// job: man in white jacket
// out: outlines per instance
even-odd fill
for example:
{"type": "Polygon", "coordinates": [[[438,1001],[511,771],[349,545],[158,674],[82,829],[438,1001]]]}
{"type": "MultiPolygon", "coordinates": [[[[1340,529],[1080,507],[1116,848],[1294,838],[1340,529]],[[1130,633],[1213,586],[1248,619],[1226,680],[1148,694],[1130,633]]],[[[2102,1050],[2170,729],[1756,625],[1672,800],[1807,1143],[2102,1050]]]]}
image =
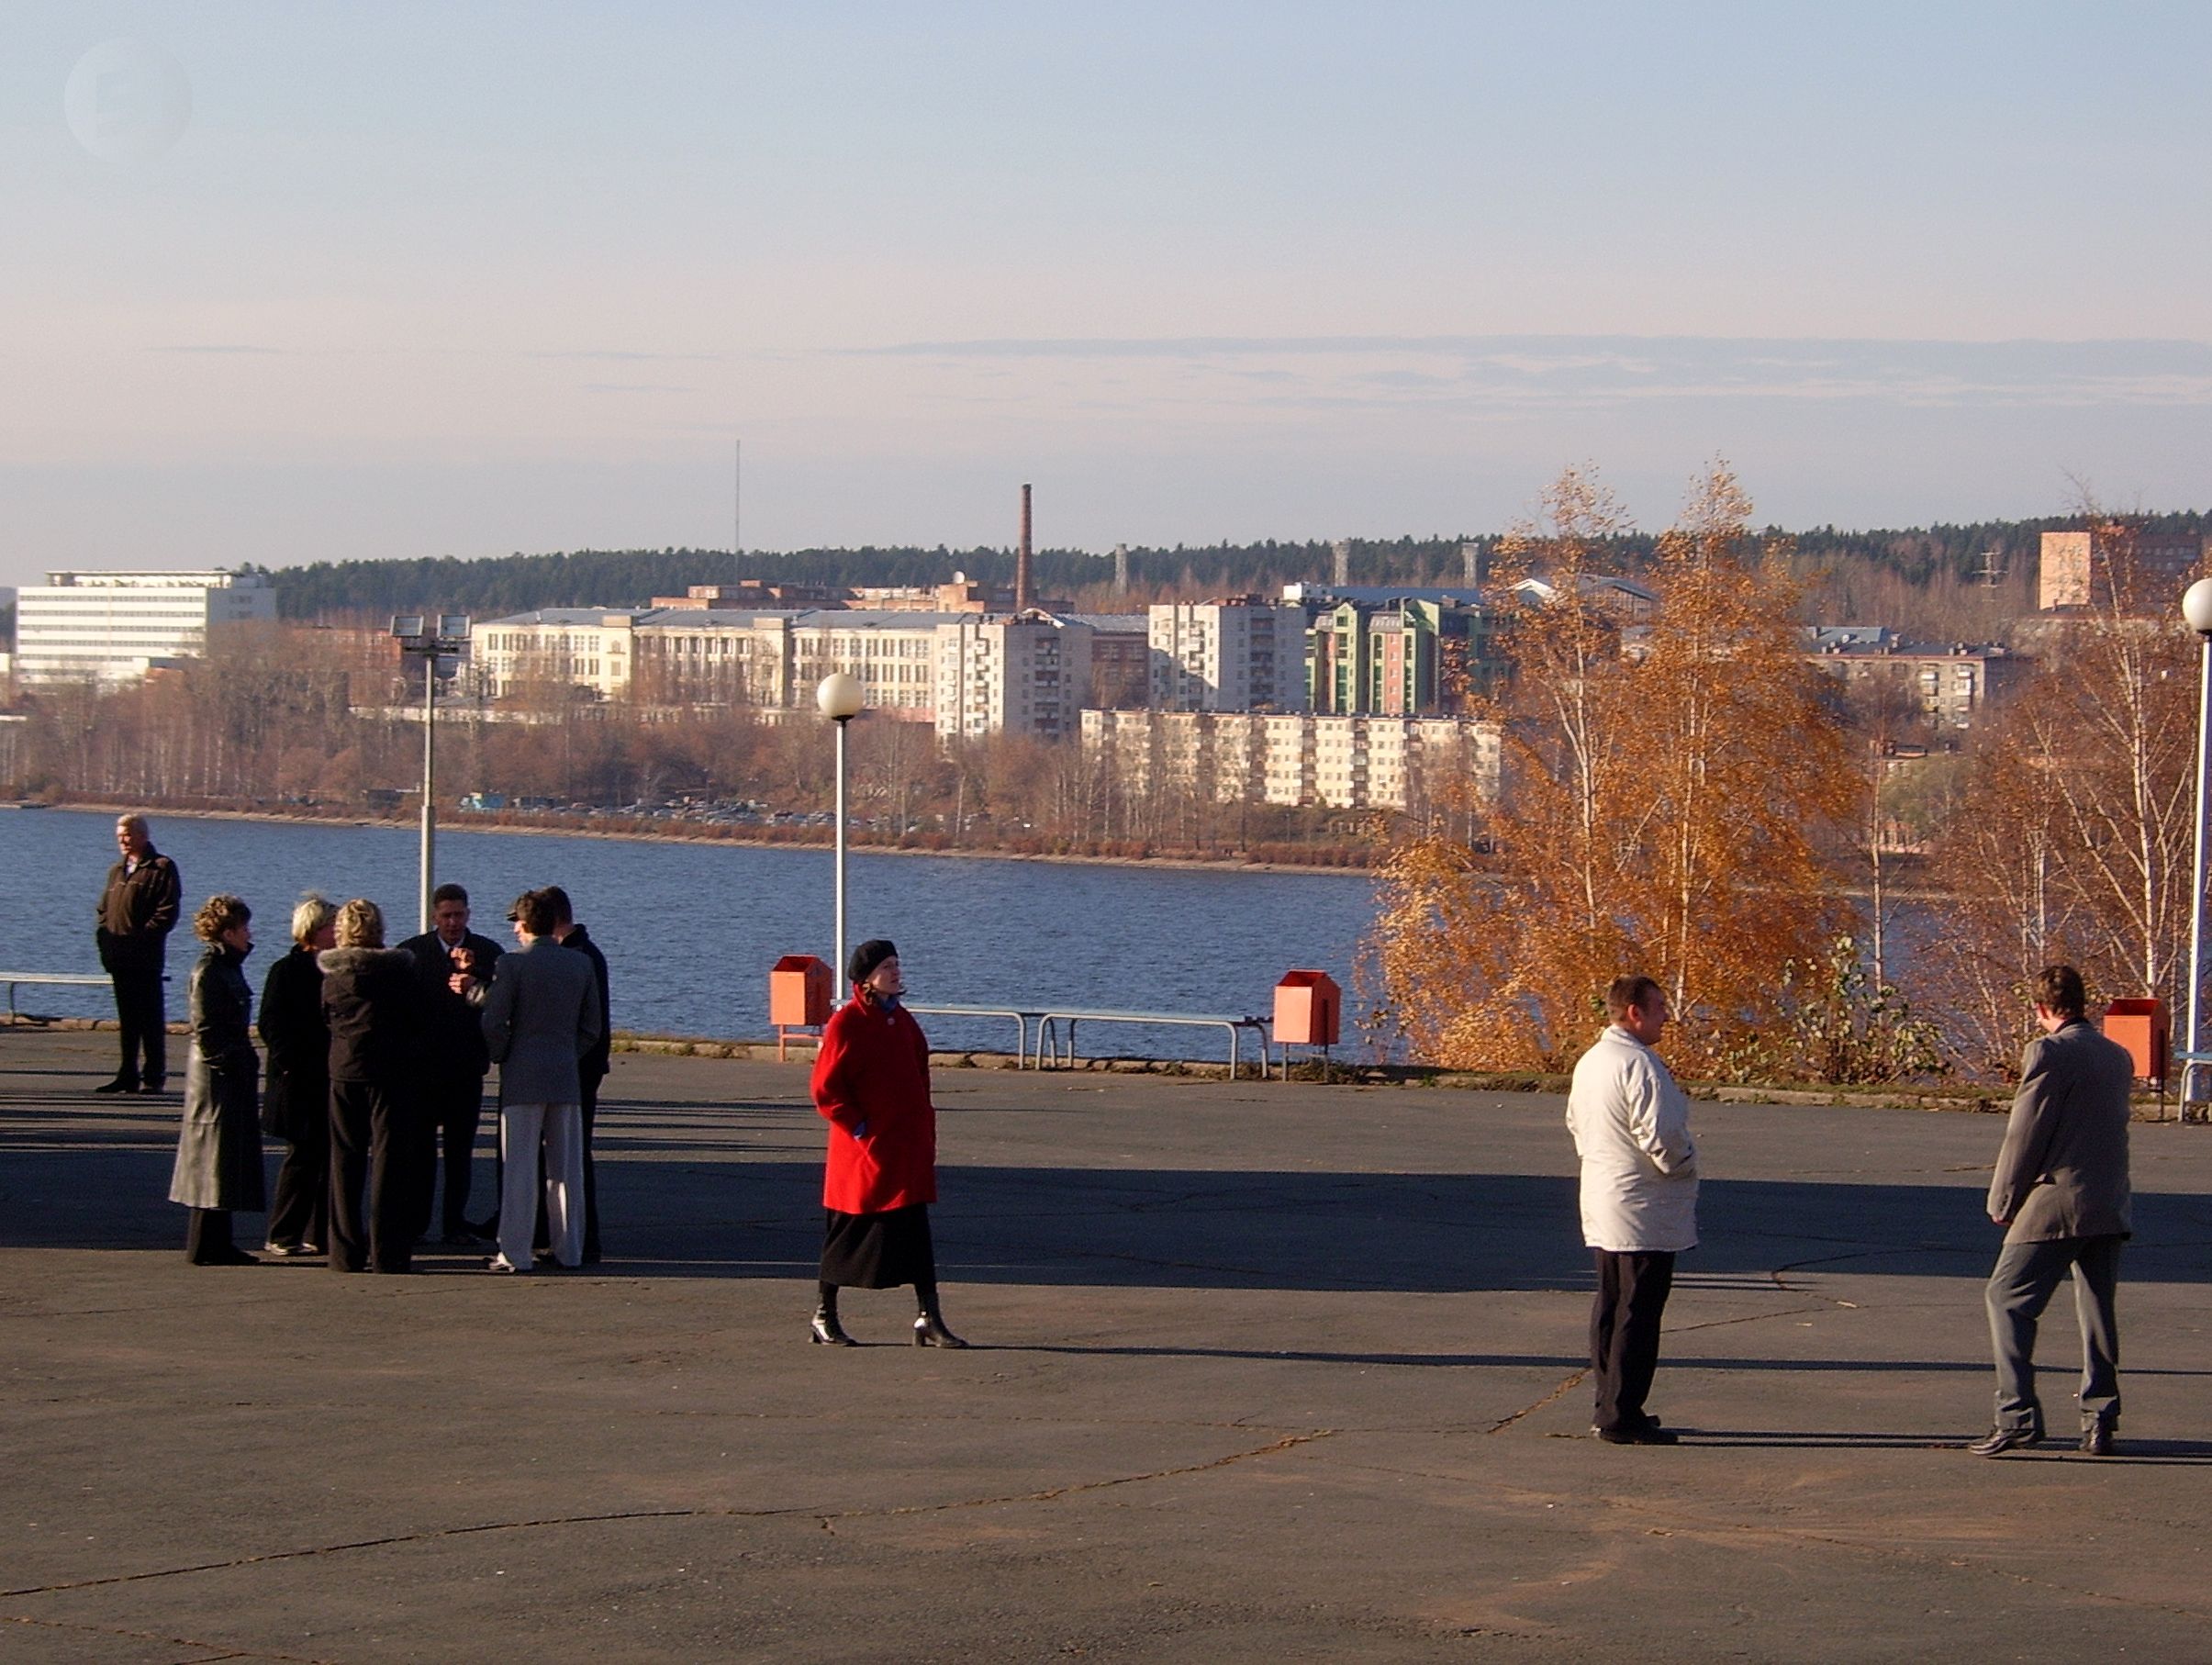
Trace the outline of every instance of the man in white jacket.
{"type": "Polygon", "coordinates": [[[1605,1001],[1613,1022],[1576,1066],[1565,1114],[1581,1162],[1580,1204],[1584,1238],[1593,1256],[1598,1283],[1591,1320],[1591,1353],[1595,1389],[1594,1434],[1610,1444],[1673,1445],[1678,1437],[1643,1409],[1657,1364],[1661,1322],[1678,1253],[1695,1246],[1696,1163],[1685,1097],[1654,1049],[1670,1015],[1663,990],[1648,976],[1622,976],[1609,987],[1605,1001]]]}

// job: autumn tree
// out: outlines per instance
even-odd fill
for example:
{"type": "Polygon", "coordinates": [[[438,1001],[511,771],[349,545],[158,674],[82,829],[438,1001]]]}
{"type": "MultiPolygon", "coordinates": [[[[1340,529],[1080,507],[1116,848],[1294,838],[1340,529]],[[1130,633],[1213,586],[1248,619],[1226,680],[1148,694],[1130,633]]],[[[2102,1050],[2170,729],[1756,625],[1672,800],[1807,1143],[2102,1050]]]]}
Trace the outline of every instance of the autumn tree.
{"type": "Polygon", "coordinates": [[[2026,982],[2039,966],[2062,958],[2079,965],[2095,991],[2183,999],[2192,888],[2195,643],[2177,616],[2178,586],[2154,578],[2139,557],[2140,520],[2087,508],[2097,573],[2087,607],[2054,620],[2042,643],[2042,668],[1979,736],[1969,786],[1938,850],[1949,896],[1929,963],[1955,1023],[1994,1070],[2010,1068],[2024,1027],[2026,982]]]}
{"type": "Polygon", "coordinates": [[[1440,835],[1409,840],[1389,853],[1369,967],[1380,1011],[1421,1056],[1460,1066],[1559,1067],[1582,1045],[1599,1014],[1598,993],[1622,969],[1643,968],[1660,978],[1684,1024],[1681,1057],[1693,1069],[1712,1068],[1742,1040],[1782,1026],[1787,967],[1817,958],[1843,911],[1817,835],[1849,807],[1850,785],[1836,720],[1796,649],[1793,614],[1798,598],[1777,549],[1749,532],[1749,502],[1724,465],[1697,481],[1679,523],[1660,539],[1645,578],[1660,598],[1656,616],[1643,622],[1637,591],[1609,583],[1626,516],[1589,472],[1570,469],[1545,493],[1540,518],[1501,545],[1500,577],[1518,597],[1498,635],[1508,680],[1491,708],[1502,725],[1505,759],[1502,799],[1480,816],[1478,848],[1440,835]]]}

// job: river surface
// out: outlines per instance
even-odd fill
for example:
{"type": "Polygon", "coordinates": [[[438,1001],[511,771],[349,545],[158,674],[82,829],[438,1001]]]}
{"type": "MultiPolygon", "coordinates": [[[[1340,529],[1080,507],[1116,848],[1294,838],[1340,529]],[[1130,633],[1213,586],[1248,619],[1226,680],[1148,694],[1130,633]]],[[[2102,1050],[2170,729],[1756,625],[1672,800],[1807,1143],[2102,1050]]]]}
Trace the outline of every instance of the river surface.
{"type": "MultiPolygon", "coordinates": [[[[1277,978],[1294,967],[1325,970],[1351,995],[1353,960],[1373,914],[1372,881],[1364,874],[1257,872],[855,853],[848,856],[848,931],[853,941],[885,935],[898,943],[912,1001],[964,1005],[1063,1003],[1104,1009],[1268,1014],[1277,978]]],[[[784,954],[832,955],[834,863],[830,851],[443,830],[437,838],[438,878],[468,888],[475,929],[507,944],[506,906],[522,888],[559,882],[609,960],[614,1021],[620,1030],[741,1039],[767,1034],[767,970],[784,954]]],[[[235,892],[253,907],[256,947],[247,973],[257,993],[270,959],[286,947],[290,909],[305,890],[378,901],[393,942],[418,930],[418,832],[409,827],[271,822],[154,815],[154,844],[180,866],[187,914],[170,941],[170,1016],[183,1017],[183,981],[196,954],[188,915],[210,893],[235,892]]],[[[0,967],[27,972],[97,972],[92,914],[113,850],[113,815],[57,810],[0,810],[0,967]]],[[[1084,1051],[1163,1057],[1225,1056],[1219,1031],[1114,1025],[1081,1031],[1084,1051]]],[[[938,1047],[1011,1051],[1011,1020],[922,1019],[938,1047]]],[[[102,989],[22,988],[20,1009],[57,1016],[113,1016],[112,1001],[102,989]]]]}

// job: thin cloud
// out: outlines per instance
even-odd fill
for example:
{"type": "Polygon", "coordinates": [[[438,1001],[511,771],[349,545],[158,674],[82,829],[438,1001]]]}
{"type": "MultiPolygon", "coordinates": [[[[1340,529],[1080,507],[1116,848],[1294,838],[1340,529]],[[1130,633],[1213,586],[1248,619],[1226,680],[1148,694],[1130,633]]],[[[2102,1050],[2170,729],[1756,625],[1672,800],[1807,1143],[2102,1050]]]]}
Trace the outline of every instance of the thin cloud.
{"type": "Polygon", "coordinates": [[[263,345],[221,343],[189,343],[152,346],[143,349],[146,352],[160,354],[184,354],[288,356],[287,350],[263,345]]]}

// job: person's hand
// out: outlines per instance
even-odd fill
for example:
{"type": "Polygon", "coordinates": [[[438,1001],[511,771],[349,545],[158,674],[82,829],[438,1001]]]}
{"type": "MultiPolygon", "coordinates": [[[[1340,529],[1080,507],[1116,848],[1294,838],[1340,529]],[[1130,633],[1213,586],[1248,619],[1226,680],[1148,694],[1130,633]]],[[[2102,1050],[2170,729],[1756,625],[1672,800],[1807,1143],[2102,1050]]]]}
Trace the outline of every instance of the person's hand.
{"type": "Polygon", "coordinates": [[[1992,1213],[1991,1218],[1994,1224],[2002,1227],[2008,1227],[2013,1222],[2013,1216],[2008,1214],[2001,1215],[1992,1213]]]}
{"type": "Polygon", "coordinates": [[[474,981],[472,975],[465,971],[454,971],[447,980],[449,989],[454,994],[466,997],[474,981]]]}

